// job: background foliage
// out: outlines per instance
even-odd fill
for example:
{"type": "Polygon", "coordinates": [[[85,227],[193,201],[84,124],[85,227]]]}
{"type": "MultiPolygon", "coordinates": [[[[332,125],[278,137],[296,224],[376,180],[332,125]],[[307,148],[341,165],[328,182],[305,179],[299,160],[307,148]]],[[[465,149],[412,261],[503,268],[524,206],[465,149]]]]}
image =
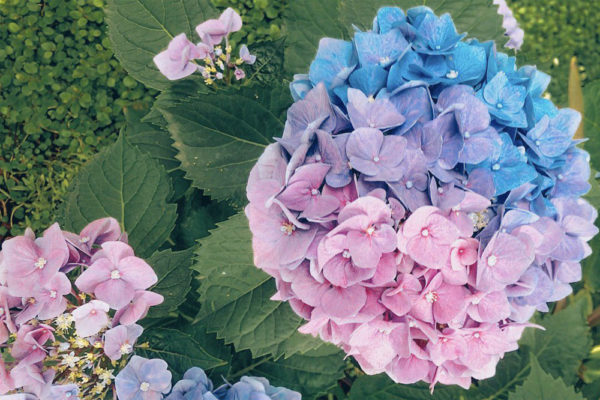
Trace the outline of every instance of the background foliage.
{"type": "MultiPolygon", "coordinates": [[[[352,23],[367,25],[378,5],[391,2],[410,7],[418,0],[295,0],[291,2],[272,0],[196,0],[202,7],[202,18],[217,16],[218,8],[233,7],[241,12],[246,26],[233,40],[248,42],[259,57],[251,83],[268,84],[212,93],[195,78],[171,85],[155,74],[140,75],[127,59],[126,36],[141,44],[145,35],[135,30],[135,13],[122,13],[126,18],[114,17],[118,7],[134,7],[140,12],[163,6],[171,0],[111,0],[108,16],[115,52],[132,75],[127,75],[113,56],[105,25],[102,0],[34,1],[0,0],[0,114],[2,119],[0,208],[4,222],[0,235],[13,235],[29,224],[36,229],[49,224],[61,199],[61,224],[76,231],[101,214],[117,217],[130,234],[130,240],[157,270],[160,280],[155,289],[170,300],[146,319],[145,356],[167,358],[177,378],[192,364],[210,370],[213,379],[234,379],[244,374],[264,375],[277,384],[303,391],[304,399],[394,399],[415,400],[432,398],[424,385],[395,385],[385,376],[365,376],[335,348],[295,332],[301,322],[286,304],[268,300],[275,291],[274,283],[252,265],[248,228],[239,212],[245,201],[243,190],[246,175],[262,147],[281,134],[281,122],[290,100],[281,81],[307,68],[321,36],[349,37],[352,23]],[[135,81],[132,76],[163,90],[160,94],[135,81]],[[80,166],[108,144],[84,168],[80,166]],[[218,153],[216,148],[230,148],[236,151],[218,153]]],[[[600,278],[596,266],[600,251],[600,241],[596,239],[594,256],[586,261],[583,281],[577,294],[558,304],[550,314],[538,321],[547,331],[528,330],[521,342],[521,351],[509,353],[500,364],[495,378],[477,383],[469,392],[452,387],[438,387],[432,399],[556,399],[597,399],[600,392],[600,350],[599,311],[592,308],[599,303],[600,278]]],[[[518,61],[531,62],[553,74],[552,97],[565,104],[569,58],[579,55],[586,102],[585,135],[594,139],[600,134],[599,112],[598,59],[598,16],[585,0],[557,1],[515,0],[513,6],[528,35],[518,61]]],[[[451,11],[459,27],[482,38],[503,42],[492,0],[427,1],[439,12],[451,11]]],[[[182,13],[172,9],[170,25],[187,30],[182,13]]],[[[592,139],[586,146],[593,154],[592,163],[600,164],[600,146],[592,139]]],[[[145,53],[159,52],[168,40],[168,35],[147,46],[145,53]]],[[[590,199],[600,205],[597,183],[590,199]]]]}

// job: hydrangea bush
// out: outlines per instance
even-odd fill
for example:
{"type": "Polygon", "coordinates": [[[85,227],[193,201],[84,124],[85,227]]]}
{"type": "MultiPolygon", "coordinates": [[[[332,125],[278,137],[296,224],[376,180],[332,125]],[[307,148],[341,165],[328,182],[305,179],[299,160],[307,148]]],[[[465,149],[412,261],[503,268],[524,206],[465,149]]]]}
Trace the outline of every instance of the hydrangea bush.
{"type": "Polygon", "coordinates": [[[342,347],[368,374],[387,373],[394,381],[457,384],[469,389],[472,378],[491,378],[504,353],[518,349],[517,341],[535,310],[548,311],[547,303],[560,300],[573,291],[570,284],[581,279],[580,261],[591,253],[587,243],[596,233],[596,210],[580,197],[589,190],[589,155],[572,138],[582,118],[575,110],[559,109],[541,96],[550,81],[547,75],[530,66],[516,68],[515,59],[497,51],[492,42],[464,41],[447,13],[438,17],[429,8],[419,7],[404,11],[390,6],[379,10],[371,31],[356,32],[352,42],[323,38],[308,75],[296,75],[290,86],[295,103],[290,107],[282,137],[268,146],[249,176],[247,214],[253,236],[254,259],[257,266],[276,278],[278,290],[275,299],[288,301],[296,312],[309,322],[299,329],[342,347]]]}

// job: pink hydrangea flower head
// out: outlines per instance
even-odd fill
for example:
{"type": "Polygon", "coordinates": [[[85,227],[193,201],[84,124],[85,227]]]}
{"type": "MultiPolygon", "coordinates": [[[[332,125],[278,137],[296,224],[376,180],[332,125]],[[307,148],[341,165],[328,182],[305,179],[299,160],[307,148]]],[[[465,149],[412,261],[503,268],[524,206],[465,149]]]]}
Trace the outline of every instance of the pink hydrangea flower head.
{"type": "Polygon", "coordinates": [[[137,290],[145,290],[157,282],[157,277],[153,269],[143,260],[135,256],[131,247],[127,243],[113,241],[102,243],[102,249],[92,257],[92,264],[75,280],[75,285],[82,291],[86,293],[93,293],[100,300],[105,302],[115,309],[120,309],[129,303],[133,298],[137,290]]]}
{"type": "Polygon", "coordinates": [[[75,326],[77,335],[83,338],[89,337],[97,334],[108,325],[109,321],[108,313],[110,306],[105,302],[98,300],[91,300],[91,301],[79,307],[72,312],[72,314],[75,320],[75,326]]]}
{"type": "Polygon", "coordinates": [[[201,38],[202,42],[210,46],[218,45],[223,39],[225,37],[231,33],[239,31],[242,26],[242,20],[238,13],[230,7],[223,11],[223,12],[218,19],[211,19],[202,23],[196,27],[196,31],[201,38]]]}
{"type": "Polygon", "coordinates": [[[2,248],[2,262],[6,271],[6,282],[10,295],[21,297],[31,296],[39,282],[47,282],[65,265],[69,257],[69,250],[58,224],[54,224],[46,230],[41,238],[34,239],[30,235],[15,237],[4,242],[2,248]]]}
{"type": "Polygon", "coordinates": [[[113,361],[118,361],[121,357],[126,356],[132,353],[137,339],[141,336],[143,329],[140,325],[134,324],[130,325],[120,325],[109,330],[104,335],[104,346],[103,346],[105,354],[113,361]]]}
{"type": "Polygon", "coordinates": [[[130,303],[116,312],[112,322],[124,325],[131,325],[145,317],[151,307],[161,304],[164,300],[163,295],[149,291],[137,291],[130,303]]]}

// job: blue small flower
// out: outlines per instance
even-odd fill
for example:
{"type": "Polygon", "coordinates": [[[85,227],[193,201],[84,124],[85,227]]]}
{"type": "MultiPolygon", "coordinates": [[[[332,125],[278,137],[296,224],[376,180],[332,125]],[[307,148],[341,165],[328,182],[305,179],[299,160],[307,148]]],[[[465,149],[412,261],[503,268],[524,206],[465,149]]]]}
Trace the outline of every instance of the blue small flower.
{"type": "Polygon", "coordinates": [[[315,86],[322,81],[328,90],[332,89],[343,84],[356,66],[356,62],[353,45],[352,43],[337,39],[328,38],[324,38],[319,42],[319,46],[315,60],[311,63],[309,73],[310,80],[315,86]]]}
{"type": "Polygon", "coordinates": [[[445,14],[439,17],[435,16],[433,13],[425,12],[417,17],[420,21],[417,27],[416,38],[413,44],[413,48],[418,52],[424,54],[434,54],[432,55],[448,54],[452,52],[458,43],[466,34],[459,35],[449,14],[445,14]]]}
{"type": "Polygon", "coordinates": [[[405,14],[404,14],[403,10],[397,7],[383,7],[379,9],[379,10],[373,22],[373,31],[377,32],[381,34],[385,34],[393,29],[397,29],[404,30],[408,25],[405,14]]]}
{"type": "Polygon", "coordinates": [[[205,372],[201,368],[193,367],[184,374],[183,379],[175,384],[171,393],[165,400],[218,400],[218,398],[212,393],[213,387],[212,381],[207,376],[205,372]]]}
{"type": "Polygon", "coordinates": [[[258,377],[248,377],[246,376],[241,378],[240,382],[236,383],[231,386],[227,386],[227,392],[223,397],[219,397],[223,400],[301,400],[302,397],[300,393],[281,387],[272,387],[267,379],[258,377]]]}
{"type": "Polygon", "coordinates": [[[527,90],[524,86],[511,84],[505,72],[501,71],[479,92],[479,96],[487,105],[490,113],[499,123],[508,127],[520,128],[524,128],[528,126],[524,105],[527,94],[527,90]]]}
{"type": "Polygon", "coordinates": [[[293,80],[290,84],[290,91],[294,100],[297,101],[303,99],[308,92],[313,88],[313,84],[312,84],[308,75],[306,74],[296,74],[293,76],[293,80]]]}
{"type": "Polygon", "coordinates": [[[410,45],[399,30],[393,29],[384,34],[380,34],[373,32],[357,32],[354,37],[354,42],[360,65],[363,66],[378,65],[382,67],[387,67],[397,60],[410,45]]]}
{"type": "Polygon", "coordinates": [[[171,389],[171,380],[172,376],[165,361],[158,359],[149,360],[138,356],[133,356],[125,368],[119,372],[115,380],[116,390],[119,400],[154,400],[158,398],[162,398],[162,394],[167,394],[171,389]]]}
{"type": "Polygon", "coordinates": [[[524,148],[520,149],[515,146],[507,133],[500,133],[501,145],[488,160],[470,169],[475,170],[480,170],[489,175],[493,178],[495,190],[494,196],[498,196],[531,181],[537,177],[537,173],[534,167],[528,164],[524,148]]]}

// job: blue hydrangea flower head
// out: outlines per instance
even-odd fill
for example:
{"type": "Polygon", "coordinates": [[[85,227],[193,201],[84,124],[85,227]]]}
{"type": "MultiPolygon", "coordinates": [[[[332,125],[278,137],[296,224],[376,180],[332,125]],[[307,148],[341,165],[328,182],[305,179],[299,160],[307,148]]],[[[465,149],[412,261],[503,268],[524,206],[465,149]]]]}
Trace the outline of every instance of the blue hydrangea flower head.
{"type": "Polygon", "coordinates": [[[219,400],[212,392],[213,388],[213,383],[202,369],[197,367],[193,367],[186,372],[181,380],[175,384],[171,393],[165,400],[219,400]]]}
{"type": "Polygon", "coordinates": [[[302,397],[300,393],[281,387],[272,387],[267,379],[259,377],[251,377],[243,376],[240,381],[232,385],[226,385],[219,389],[222,396],[218,397],[222,400],[301,400],[302,397]]]}

